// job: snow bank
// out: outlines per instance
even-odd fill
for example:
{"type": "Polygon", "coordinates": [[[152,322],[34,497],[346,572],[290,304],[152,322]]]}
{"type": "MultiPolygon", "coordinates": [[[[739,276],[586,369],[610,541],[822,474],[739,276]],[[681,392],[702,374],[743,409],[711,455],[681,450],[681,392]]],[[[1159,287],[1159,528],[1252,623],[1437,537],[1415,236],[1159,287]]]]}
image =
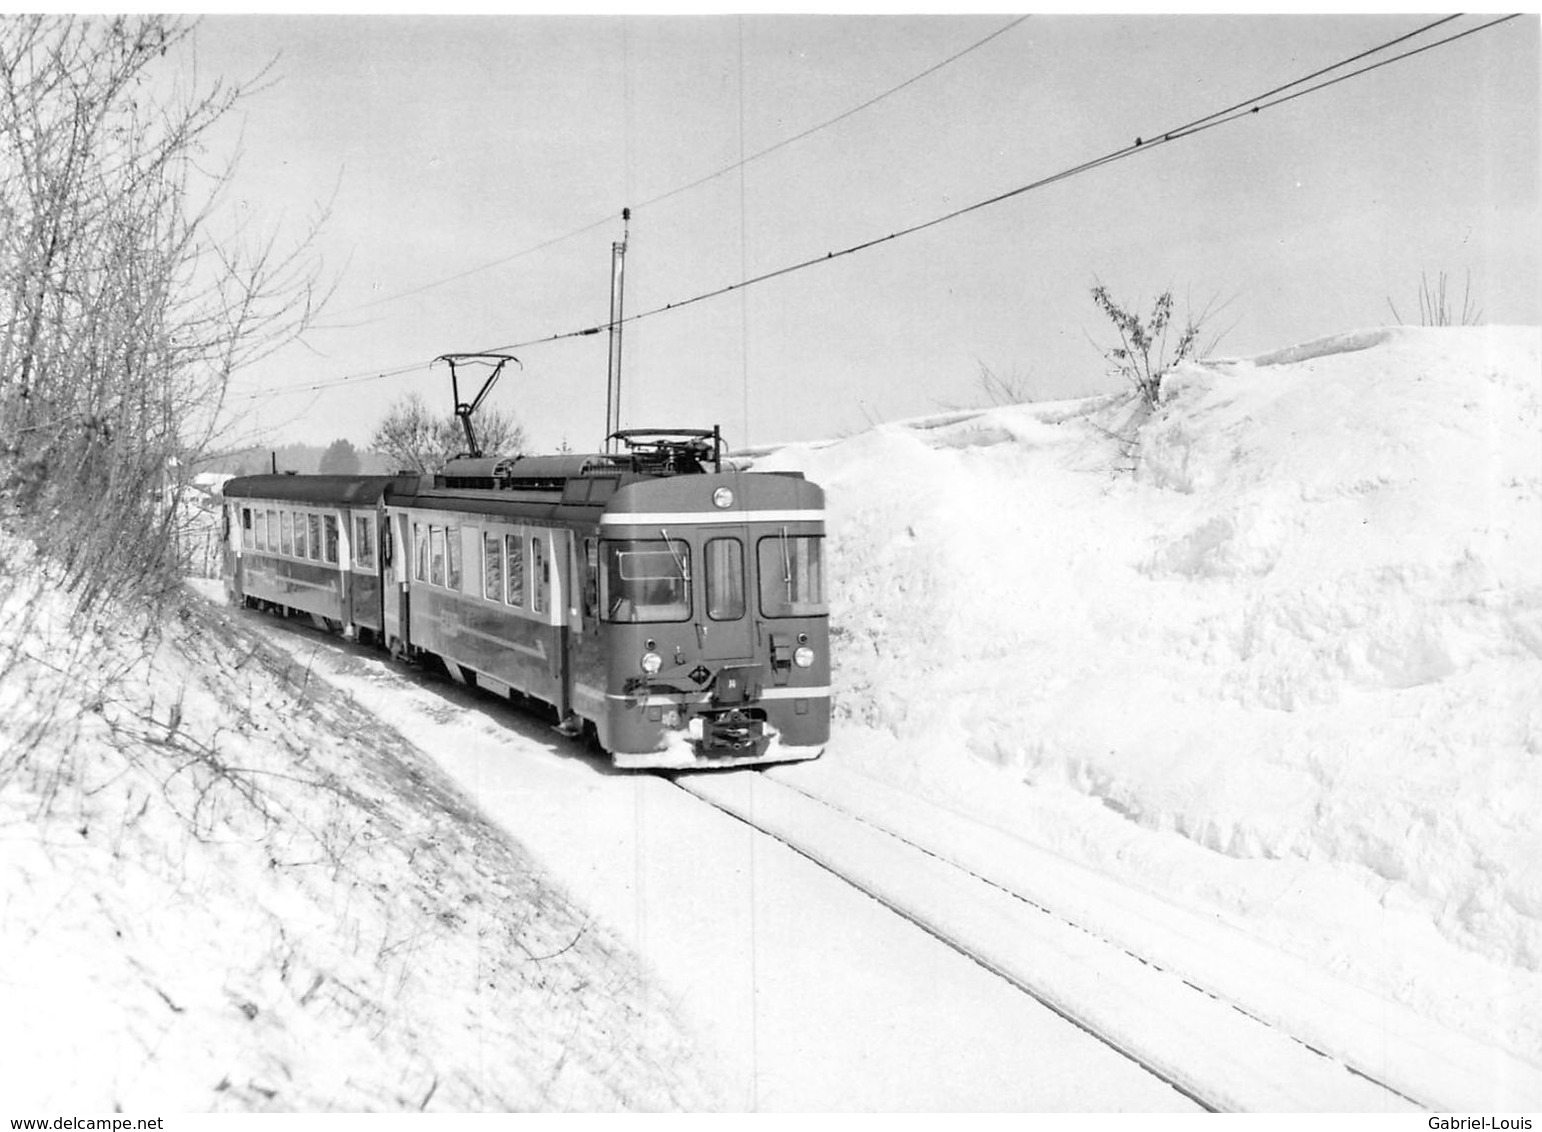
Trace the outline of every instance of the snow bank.
{"type": "Polygon", "coordinates": [[[1184,902],[1214,908],[1263,936],[1467,1030],[1542,1057],[1542,1021],[1521,1008],[1542,1000],[1542,506],[1542,358],[1536,329],[1473,328],[1352,333],[1246,361],[1190,366],[1168,379],[1163,406],[1147,418],[1124,399],[1001,408],[931,426],[885,426],[829,447],[791,447],[758,460],[757,468],[797,467],[828,489],[832,535],[832,620],[840,727],[830,757],[962,808],[1184,902]]]}
{"type": "Polygon", "coordinates": [[[81,626],[26,549],[0,538],[0,994],[6,1025],[0,1091],[12,1115],[119,1111],[296,1110],[672,1109],[710,1107],[715,1097],[672,1013],[628,956],[453,791],[430,760],[225,614],[197,607],[156,633],[115,618],[81,626]]]}

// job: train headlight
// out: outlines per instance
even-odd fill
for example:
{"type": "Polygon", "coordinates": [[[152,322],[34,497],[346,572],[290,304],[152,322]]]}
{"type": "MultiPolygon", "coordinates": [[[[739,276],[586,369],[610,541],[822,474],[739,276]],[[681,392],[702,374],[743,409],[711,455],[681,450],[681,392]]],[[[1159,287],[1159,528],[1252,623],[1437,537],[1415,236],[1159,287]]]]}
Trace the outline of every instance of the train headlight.
{"type": "Polygon", "coordinates": [[[712,499],[713,504],[718,508],[725,509],[731,507],[734,501],[734,494],[732,490],[726,487],[719,487],[713,492],[712,499]]]}
{"type": "Polygon", "coordinates": [[[644,673],[651,676],[658,673],[662,666],[662,659],[658,653],[650,651],[644,653],[641,659],[641,668],[644,673]]]}
{"type": "Polygon", "coordinates": [[[794,663],[801,668],[809,668],[814,664],[815,654],[813,649],[807,646],[800,646],[795,651],[793,657],[794,663]]]}

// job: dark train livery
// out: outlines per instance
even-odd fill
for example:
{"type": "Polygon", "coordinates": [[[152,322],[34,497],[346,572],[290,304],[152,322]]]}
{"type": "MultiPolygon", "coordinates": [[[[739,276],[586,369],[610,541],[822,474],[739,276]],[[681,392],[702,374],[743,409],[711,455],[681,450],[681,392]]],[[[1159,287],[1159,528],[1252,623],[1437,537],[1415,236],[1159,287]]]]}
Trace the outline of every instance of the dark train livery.
{"type": "Polygon", "coordinates": [[[408,657],[435,656],[453,678],[504,695],[517,694],[547,703],[570,735],[589,729],[619,767],[715,767],[816,757],[828,738],[830,711],[828,623],[823,566],[823,491],[798,474],[724,471],[718,432],[629,430],[616,434],[627,450],[612,454],[453,459],[435,476],[258,475],[226,482],[225,580],[231,599],[255,607],[310,614],[324,624],[408,657]]]}

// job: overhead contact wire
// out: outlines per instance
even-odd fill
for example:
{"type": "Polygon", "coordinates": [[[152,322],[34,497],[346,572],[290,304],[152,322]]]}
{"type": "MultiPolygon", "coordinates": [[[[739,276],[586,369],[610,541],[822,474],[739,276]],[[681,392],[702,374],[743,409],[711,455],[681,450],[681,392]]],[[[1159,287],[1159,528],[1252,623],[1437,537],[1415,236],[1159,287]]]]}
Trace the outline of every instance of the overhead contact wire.
{"type": "MultiPolygon", "coordinates": [[[[871,98],[829,119],[691,182],[644,201],[638,209],[660,203],[723,176],[849,118],[961,59],[1029,19],[1025,14],[945,59],[871,98]]],[[[608,216],[502,258],[413,289],[370,301],[343,312],[356,311],[419,294],[546,249],[614,222],[614,216],[608,216]]],[[[248,400],[267,395],[318,390],[355,382],[375,381],[420,370],[431,364],[428,359],[386,371],[363,371],[309,386],[277,391],[238,395],[231,400],[248,400]]]]}
{"type": "MultiPolygon", "coordinates": [[[[916,224],[862,242],[772,270],[703,293],[626,316],[614,325],[621,325],[676,310],[887,243],[1091,171],[1097,168],[1224,125],[1470,36],[1516,18],[1519,13],[1512,13],[1300,90],[1295,88],[1424,34],[1459,17],[1450,15],[1240,102],[1156,134],[1148,140],[1138,136],[1133,143],[1026,184],[916,224]]],[[[606,322],[583,328],[488,348],[485,352],[510,351],[598,334],[613,325],[606,322]]],[[[421,362],[382,372],[347,376],[327,382],[275,392],[302,392],[338,386],[354,381],[376,380],[421,370],[429,363],[421,362]]]]}
{"type": "MultiPolygon", "coordinates": [[[[935,227],[962,216],[1091,171],[1101,167],[1282,104],[1477,33],[1517,17],[1513,13],[1271,101],[1264,100],[1425,33],[1458,17],[1446,17],[1246,100],[1152,136],[1150,140],[1138,136],[1133,143],[1045,177],[897,231],[769,271],[681,300],[675,301],[630,315],[623,322],[636,321],[679,309],[843,257],[935,227]]],[[[492,349],[512,350],[594,334],[609,329],[609,322],[492,349]]]]}
{"type": "MultiPolygon", "coordinates": [[[[1025,14],[943,60],[838,115],[696,179],[644,201],[633,207],[634,212],[658,204],[720,178],[857,114],[948,66],[1023,23],[1030,17],[1025,14]]],[[[551,238],[504,257],[412,289],[366,302],[349,310],[357,311],[414,296],[530,255],[612,223],[615,216],[609,215],[561,235],[551,238]]]]}

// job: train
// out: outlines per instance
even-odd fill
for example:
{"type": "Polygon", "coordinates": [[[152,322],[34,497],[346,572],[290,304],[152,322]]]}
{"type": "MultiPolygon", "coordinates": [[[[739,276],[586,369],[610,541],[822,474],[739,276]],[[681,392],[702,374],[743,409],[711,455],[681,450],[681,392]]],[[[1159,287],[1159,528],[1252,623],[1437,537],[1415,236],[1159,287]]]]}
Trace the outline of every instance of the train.
{"type": "Polygon", "coordinates": [[[564,734],[589,738],[619,767],[646,770],[727,767],[816,758],[829,740],[831,693],[823,490],[797,472],[750,472],[727,465],[720,429],[618,429],[600,454],[453,456],[438,472],[389,475],[265,474],[232,478],[223,485],[222,573],[232,603],[299,617],[405,660],[439,664],[454,681],[544,707],[564,734]]]}

